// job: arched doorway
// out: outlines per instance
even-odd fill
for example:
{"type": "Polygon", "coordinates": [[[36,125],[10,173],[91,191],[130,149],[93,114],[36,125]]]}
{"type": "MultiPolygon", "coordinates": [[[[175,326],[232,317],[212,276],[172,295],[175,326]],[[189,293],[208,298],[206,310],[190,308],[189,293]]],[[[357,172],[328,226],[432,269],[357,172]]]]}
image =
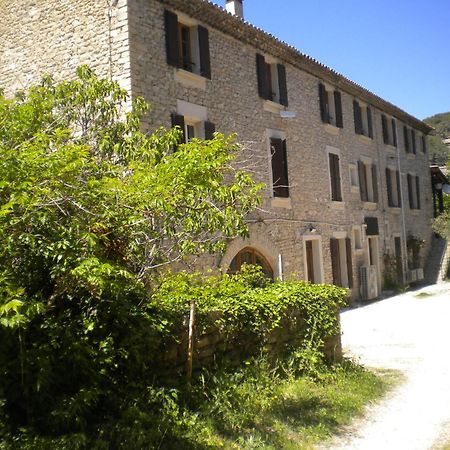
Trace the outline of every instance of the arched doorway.
{"type": "Polygon", "coordinates": [[[264,274],[268,277],[272,279],[274,278],[274,273],[272,268],[265,257],[255,249],[251,247],[246,247],[238,252],[231,262],[229,266],[228,273],[233,274],[239,272],[243,264],[248,264],[257,265],[262,267],[264,274]]]}

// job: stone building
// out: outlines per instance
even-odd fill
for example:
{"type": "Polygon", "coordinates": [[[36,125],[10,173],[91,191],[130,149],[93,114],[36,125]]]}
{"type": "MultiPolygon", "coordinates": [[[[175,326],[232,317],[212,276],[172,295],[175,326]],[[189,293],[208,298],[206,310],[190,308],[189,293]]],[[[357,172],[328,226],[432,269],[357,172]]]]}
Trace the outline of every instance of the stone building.
{"type": "Polygon", "coordinates": [[[134,96],[144,96],[152,105],[152,114],[145,126],[150,129],[177,124],[183,128],[186,139],[195,136],[208,138],[215,129],[226,134],[234,132],[250,153],[258,175],[267,184],[262,209],[249,215],[250,239],[230,241],[225,254],[204,259],[203,265],[236,269],[245,261],[263,263],[268,273],[285,278],[292,275],[318,283],[334,283],[350,288],[351,297],[377,297],[387,279],[408,282],[420,279],[431,236],[430,221],[433,211],[426,142],[429,126],[317,61],[244,21],[242,0],[227,0],[223,8],[203,0],[10,0],[3,4],[0,20],[0,83],[9,95],[37,80],[42,73],[50,73],[61,79],[72,76],[77,65],[88,64],[100,75],[113,77],[134,96]],[[410,241],[422,242],[419,252],[411,255],[410,241]]]}

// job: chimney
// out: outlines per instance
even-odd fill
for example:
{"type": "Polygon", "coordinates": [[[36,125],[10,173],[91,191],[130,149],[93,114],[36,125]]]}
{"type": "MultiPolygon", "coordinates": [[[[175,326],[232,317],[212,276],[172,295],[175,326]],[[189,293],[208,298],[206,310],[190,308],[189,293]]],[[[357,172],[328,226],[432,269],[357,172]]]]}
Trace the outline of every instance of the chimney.
{"type": "Polygon", "coordinates": [[[228,12],[239,17],[239,18],[243,19],[243,6],[242,1],[244,0],[226,0],[226,8],[227,12],[228,12]]]}

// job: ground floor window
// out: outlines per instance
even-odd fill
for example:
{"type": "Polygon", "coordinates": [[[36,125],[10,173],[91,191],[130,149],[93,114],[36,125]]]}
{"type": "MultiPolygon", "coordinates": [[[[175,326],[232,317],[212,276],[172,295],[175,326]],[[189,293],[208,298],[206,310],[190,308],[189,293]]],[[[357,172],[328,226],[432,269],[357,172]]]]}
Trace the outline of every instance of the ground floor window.
{"type": "Polygon", "coordinates": [[[240,251],[233,259],[230,264],[228,271],[229,274],[233,274],[239,272],[243,264],[256,265],[261,266],[266,276],[272,279],[274,278],[273,270],[265,257],[255,249],[250,247],[246,247],[240,251]]]}

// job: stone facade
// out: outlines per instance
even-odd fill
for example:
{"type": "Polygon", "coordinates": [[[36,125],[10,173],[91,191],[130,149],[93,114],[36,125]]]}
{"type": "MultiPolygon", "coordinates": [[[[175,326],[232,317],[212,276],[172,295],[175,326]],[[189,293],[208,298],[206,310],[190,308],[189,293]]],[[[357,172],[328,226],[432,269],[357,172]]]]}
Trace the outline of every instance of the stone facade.
{"type": "MultiPolygon", "coordinates": [[[[194,129],[200,122],[214,123],[217,131],[236,134],[245,148],[244,155],[259,179],[266,183],[262,209],[249,215],[250,239],[231,241],[226,254],[204,259],[203,266],[220,266],[227,268],[239,251],[248,246],[263,255],[276,276],[311,279],[314,271],[314,281],[332,283],[338,271],[341,285],[351,285],[351,298],[360,296],[360,266],[374,266],[376,287],[379,293],[383,285],[385,255],[397,255],[405,281],[412,280],[411,272],[407,266],[407,236],[418,237],[425,242],[421,257],[427,254],[431,233],[432,203],[427,153],[421,150],[422,137],[431,131],[427,125],[332,70],[205,0],[102,0],[35,0],[32,5],[26,0],[11,0],[4,3],[0,23],[0,83],[10,95],[16,89],[25,87],[46,71],[60,79],[71,76],[78,64],[87,63],[99,73],[116,79],[135,96],[143,96],[151,103],[152,109],[146,127],[151,130],[161,126],[171,127],[171,114],[176,113],[190,120],[194,129]],[[176,14],[180,22],[195,31],[199,25],[208,31],[211,78],[169,65],[167,56],[165,10],[176,14]],[[257,52],[273,67],[284,66],[289,106],[261,98],[255,60],[257,52]],[[286,139],[289,197],[275,197],[272,188],[273,176],[270,138],[286,139]],[[324,122],[319,91],[320,83],[332,94],[336,90],[341,94],[342,126],[324,122]],[[372,138],[355,133],[355,100],[362,105],[367,129],[366,106],[371,109],[372,138]],[[340,199],[333,202],[332,195],[329,152],[338,156],[340,199]],[[400,172],[401,208],[397,192],[395,202],[390,197],[386,168],[400,172]],[[365,163],[367,180],[373,201],[362,201],[360,166],[365,163]],[[411,141],[411,130],[415,131],[416,151],[405,151],[406,140],[411,141]],[[372,164],[376,166],[376,187],[370,184],[372,164]],[[392,118],[396,129],[396,146],[384,142],[393,141],[392,118]],[[387,118],[389,133],[384,128],[382,114],[387,118]],[[411,196],[421,197],[410,208],[411,196]],[[10,27],[11,23],[21,23],[20,27],[10,27]]],[[[336,116],[337,100],[330,100],[336,116]]]]}

